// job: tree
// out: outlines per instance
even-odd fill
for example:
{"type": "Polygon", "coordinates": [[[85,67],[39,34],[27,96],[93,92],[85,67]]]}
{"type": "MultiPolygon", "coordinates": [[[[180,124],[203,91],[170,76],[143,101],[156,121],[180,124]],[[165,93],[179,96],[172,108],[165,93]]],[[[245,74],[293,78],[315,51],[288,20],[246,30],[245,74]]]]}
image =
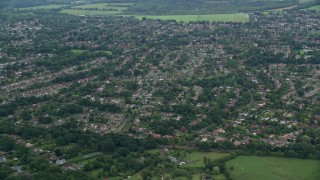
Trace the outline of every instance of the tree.
{"type": "Polygon", "coordinates": [[[205,165],[205,169],[207,169],[211,171],[213,169],[214,165],[213,161],[209,158],[205,156],[203,159],[203,161],[205,165]]]}
{"type": "Polygon", "coordinates": [[[0,1],[0,13],[1,15],[4,8],[4,4],[3,1],[0,1]]]}
{"type": "Polygon", "coordinates": [[[55,155],[59,157],[63,155],[60,149],[59,148],[55,150],[55,155]]]}
{"type": "Polygon", "coordinates": [[[12,150],[15,146],[15,141],[10,138],[7,136],[2,136],[0,139],[0,150],[3,151],[8,151],[12,150]]]}
{"type": "Polygon", "coordinates": [[[142,179],[145,180],[149,179],[153,176],[152,175],[149,169],[146,169],[142,171],[141,174],[142,179]]]}
{"type": "Polygon", "coordinates": [[[215,175],[219,175],[220,173],[220,168],[217,166],[216,165],[213,169],[213,174],[215,175]]]}
{"type": "Polygon", "coordinates": [[[126,156],[130,153],[129,149],[125,147],[122,147],[118,149],[118,153],[122,156],[126,156]]]}
{"type": "Polygon", "coordinates": [[[156,167],[155,171],[157,175],[161,177],[163,180],[163,175],[165,172],[165,166],[162,164],[158,164],[156,167]]]}
{"type": "Polygon", "coordinates": [[[207,142],[201,142],[199,145],[199,149],[204,151],[208,151],[210,148],[210,144],[207,142]]]}
{"type": "Polygon", "coordinates": [[[101,146],[101,151],[106,152],[112,152],[114,151],[116,147],[114,142],[111,140],[107,140],[103,142],[101,146]]]}
{"type": "Polygon", "coordinates": [[[112,176],[116,176],[118,174],[118,170],[116,166],[114,165],[112,165],[110,169],[110,171],[109,175],[112,176]]]}
{"type": "Polygon", "coordinates": [[[30,111],[23,111],[20,116],[21,118],[22,119],[26,121],[28,121],[32,119],[32,114],[31,116],[32,112],[30,111]]]}
{"type": "Polygon", "coordinates": [[[45,116],[39,117],[38,119],[39,123],[45,124],[49,124],[53,122],[53,118],[51,116],[47,115],[45,116]]]}

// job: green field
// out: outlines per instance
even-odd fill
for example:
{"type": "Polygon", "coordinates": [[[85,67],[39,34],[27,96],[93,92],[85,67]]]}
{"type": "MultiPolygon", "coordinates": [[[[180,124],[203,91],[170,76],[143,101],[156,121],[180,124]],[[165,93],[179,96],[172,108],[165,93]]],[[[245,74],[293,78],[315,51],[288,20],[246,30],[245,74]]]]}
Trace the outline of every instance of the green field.
{"type": "Polygon", "coordinates": [[[299,0],[299,3],[305,3],[313,1],[314,0],[299,0]]]}
{"type": "Polygon", "coordinates": [[[94,10],[80,10],[68,9],[64,9],[66,10],[62,10],[58,13],[66,14],[75,15],[94,15],[92,16],[97,15],[112,15],[119,14],[122,12],[120,11],[110,11],[94,10]]]}
{"type": "Polygon", "coordinates": [[[47,9],[51,9],[60,8],[64,6],[65,5],[47,5],[43,6],[39,6],[29,7],[23,8],[19,8],[19,10],[34,10],[47,9]]]}
{"type": "Polygon", "coordinates": [[[80,54],[86,52],[86,50],[73,49],[69,51],[73,52],[72,53],[76,54],[80,54]]]}
{"type": "Polygon", "coordinates": [[[129,6],[127,7],[132,6],[136,3],[108,3],[110,7],[111,6],[129,6]]]}
{"type": "Polygon", "coordinates": [[[96,4],[92,4],[77,6],[71,7],[74,9],[65,9],[60,11],[60,13],[64,14],[77,15],[92,15],[90,16],[99,15],[113,15],[120,14],[134,4],[132,3],[100,3],[96,4]]]}
{"type": "MultiPolygon", "coordinates": [[[[176,15],[156,16],[152,16],[146,15],[148,16],[136,15],[138,16],[130,15],[121,15],[128,17],[132,16],[140,20],[145,17],[145,18],[149,19],[158,20],[156,19],[165,20],[175,20],[179,22],[205,21],[214,22],[249,22],[249,14],[240,13],[238,14],[218,14],[198,15],[176,15]]],[[[84,10],[68,9],[64,9],[66,10],[62,10],[59,12],[63,14],[78,15],[118,15],[122,13],[122,11],[113,11],[93,10],[84,10]]]]}
{"type": "Polygon", "coordinates": [[[185,154],[188,156],[182,158],[178,158],[179,160],[186,161],[193,161],[190,163],[188,163],[184,165],[181,166],[184,167],[190,167],[195,168],[204,167],[204,165],[203,158],[206,157],[210,158],[212,160],[220,159],[221,158],[229,155],[228,153],[224,153],[210,152],[202,152],[194,151],[190,153],[185,154]]]}
{"type": "Polygon", "coordinates": [[[250,156],[240,156],[226,163],[229,172],[232,179],[237,180],[320,180],[320,161],[314,160],[307,160],[291,158],[264,157],[250,156]],[[230,170],[231,166],[235,169],[230,170]]]}
{"type": "Polygon", "coordinates": [[[72,8],[86,9],[90,9],[95,8],[100,9],[107,8],[108,4],[109,3],[99,3],[95,4],[91,4],[85,5],[75,6],[72,8]]]}
{"type": "Polygon", "coordinates": [[[73,8],[80,9],[95,9],[95,8],[99,10],[108,9],[117,9],[117,11],[123,11],[127,9],[128,9],[129,6],[131,6],[131,5],[127,5],[125,4],[121,5],[121,3],[100,3],[96,4],[91,4],[78,6],[74,6],[73,8]]]}
{"type": "Polygon", "coordinates": [[[312,10],[316,10],[320,11],[320,5],[316,5],[318,6],[313,6],[308,9],[312,10]]]}
{"type": "Polygon", "coordinates": [[[199,21],[219,22],[249,22],[249,15],[244,13],[239,13],[235,14],[217,14],[197,15],[174,15],[154,16],[142,16],[144,15],[134,16],[138,19],[142,19],[144,17],[150,19],[170,20],[175,20],[179,22],[182,21],[182,22],[199,21]]]}

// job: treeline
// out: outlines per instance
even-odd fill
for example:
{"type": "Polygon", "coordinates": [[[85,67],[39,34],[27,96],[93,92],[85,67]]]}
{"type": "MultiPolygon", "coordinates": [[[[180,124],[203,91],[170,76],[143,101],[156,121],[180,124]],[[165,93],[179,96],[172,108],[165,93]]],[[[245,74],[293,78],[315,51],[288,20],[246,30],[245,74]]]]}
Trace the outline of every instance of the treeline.
{"type": "Polygon", "coordinates": [[[27,7],[40,6],[54,4],[59,4],[57,3],[64,4],[68,4],[73,1],[71,0],[1,0],[3,1],[2,4],[7,8],[22,8],[27,7]]]}
{"type": "MultiPolygon", "coordinates": [[[[109,176],[129,176],[126,174],[133,174],[141,170],[147,166],[149,167],[153,167],[152,162],[156,163],[164,161],[164,160],[158,157],[149,157],[150,155],[143,153],[147,149],[156,148],[156,141],[150,137],[146,139],[136,139],[120,134],[115,134],[101,135],[87,131],[83,132],[77,122],[70,122],[50,130],[40,128],[36,128],[31,126],[19,127],[9,123],[3,123],[0,129],[0,134],[6,134],[17,135],[23,139],[37,138],[44,139],[56,144],[58,146],[51,151],[60,159],[67,158],[67,159],[94,152],[101,152],[105,153],[105,156],[98,156],[92,159],[91,163],[87,163],[82,169],[86,172],[103,168],[100,176],[104,177],[109,176]],[[144,154],[144,161],[141,161],[141,154],[144,154]]],[[[81,171],[76,171],[77,175],[72,172],[63,172],[61,168],[54,164],[50,164],[45,154],[38,154],[33,152],[23,144],[17,143],[10,137],[6,135],[0,135],[0,151],[11,152],[13,156],[19,158],[19,163],[23,164],[29,168],[28,171],[31,174],[22,179],[53,179],[57,178],[62,179],[91,179],[96,177],[89,177],[89,174],[81,171]],[[77,174],[83,175],[79,178],[77,174]]],[[[11,175],[14,171],[6,164],[1,165],[0,175],[1,179],[10,179],[11,175]]],[[[23,172],[17,177],[24,176],[23,172]]]]}
{"type": "Polygon", "coordinates": [[[272,1],[262,0],[253,1],[249,0],[240,1],[238,0],[221,1],[217,0],[213,1],[197,0],[160,0],[162,1],[154,0],[139,0],[134,6],[128,9],[126,13],[146,15],[154,15],[177,14],[199,14],[222,13],[228,13],[249,12],[258,11],[288,7],[297,4],[297,0],[272,1]]]}
{"type": "Polygon", "coordinates": [[[313,145],[309,143],[305,142],[297,142],[290,144],[286,146],[279,147],[270,145],[262,142],[251,142],[247,145],[236,147],[231,143],[231,142],[228,141],[224,142],[211,142],[213,143],[204,142],[200,143],[196,146],[198,146],[200,150],[208,151],[212,148],[215,149],[226,150],[230,151],[231,149],[236,150],[238,156],[239,155],[250,155],[265,156],[288,157],[292,158],[313,159],[319,159],[320,161],[320,144],[313,145]]]}

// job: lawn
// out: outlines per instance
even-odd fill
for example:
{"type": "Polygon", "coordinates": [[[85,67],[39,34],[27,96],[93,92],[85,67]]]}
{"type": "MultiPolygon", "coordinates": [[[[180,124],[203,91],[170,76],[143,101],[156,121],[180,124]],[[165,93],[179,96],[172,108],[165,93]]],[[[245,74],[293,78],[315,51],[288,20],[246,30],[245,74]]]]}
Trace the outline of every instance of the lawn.
{"type": "Polygon", "coordinates": [[[160,150],[158,149],[149,149],[151,150],[147,150],[145,151],[151,154],[161,153],[160,152],[160,150]]]}
{"type": "Polygon", "coordinates": [[[159,16],[139,15],[134,17],[141,20],[144,17],[150,19],[170,20],[175,20],[179,22],[182,21],[182,22],[199,21],[219,22],[249,22],[249,15],[244,13],[239,13],[235,14],[217,14],[197,15],[167,15],[159,16]]]}
{"type": "MultiPolygon", "coordinates": [[[[87,50],[75,49],[71,49],[70,52],[72,52],[74,54],[79,54],[83,53],[88,52],[87,50]]],[[[94,52],[101,52],[106,53],[110,55],[112,55],[112,52],[110,51],[91,51],[94,52]]]]}
{"type": "Polygon", "coordinates": [[[36,6],[32,7],[18,8],[20,10],[34,10],[47,9],[51,9],[60,8],[64,6],[65,5],[46,5],[44,6],[36,6]]]}
{"type": "Polygon", "coordinates": [[[92,158],[103,155],[103,153],[99,152],[94,152],[96,153],[87,154],[82,156],[78,156],[74,158],[66,160],[69,162],[81,163],[84,164],[92,160],[92,158]]]}
{"type": "Polygon", "coordinates": [[[250,156],[240,156],[226,163],[227,168],[231,175],[231,179],[240,180],[301,180],[320,180],[320,161],[314,160],[307,160],[291,158],[264,157],[250,156]],[[235,169],[230,170],[231,166],[235,169]]]}
{"type": "Polygon", "coordinates": [[[73,52],[72,53],[76,54],[80,54],[84,52],[86,52],[86,50],[73,49],[69,51],[73,52]]]}

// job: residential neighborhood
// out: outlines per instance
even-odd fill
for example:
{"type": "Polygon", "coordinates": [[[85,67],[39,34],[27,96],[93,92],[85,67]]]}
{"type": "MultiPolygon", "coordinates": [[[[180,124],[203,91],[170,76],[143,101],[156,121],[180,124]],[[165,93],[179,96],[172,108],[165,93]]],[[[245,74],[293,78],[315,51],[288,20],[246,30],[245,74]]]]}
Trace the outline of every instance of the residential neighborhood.
{"type": "Polygon", "coordinates": [[[69,177],[83,177],[132,179],[145,175],[147,180],[153,176],[162,177],[166,172],[172,172],[165,165],[180,172],[173,173],[177,177],[194,176],[206,178],[208,174],[217,177],[222,174],[228,176],[225,162],[237,156],[247,155],[320,159],[320,12],[313,10],[288,11],[282,12],[255,12],[250,14],[250,22],[185,22],[145,19],[139,20],[132,17],[77,16],[59,15],[41,12],[24,16],[4,15],[0,20],[0,134],[0,165],[6,166],[9,174],[32,175],[38,171],[60,172],[69,177]],[[222,161],[207,159],[207,154],[220,153],[222,161]],[[199,168],[199,164],[205,169],[192,174],[182,167],[199,168]]]}

